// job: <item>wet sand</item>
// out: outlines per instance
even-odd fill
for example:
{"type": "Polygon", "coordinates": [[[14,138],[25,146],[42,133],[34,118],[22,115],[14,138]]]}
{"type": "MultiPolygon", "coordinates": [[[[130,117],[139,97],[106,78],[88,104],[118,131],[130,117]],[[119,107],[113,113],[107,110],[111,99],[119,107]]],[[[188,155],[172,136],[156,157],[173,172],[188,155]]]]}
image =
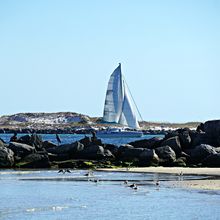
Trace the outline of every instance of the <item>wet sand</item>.
{"type": "Polygon", "coordinates": [[[108,169],[97,169],[100,170],[106,171],[127,172],[134,172],[149,173],[153,173],[174,174],[179,175],[183,178],[182,179],[181,181],[172,181],[168,182],[168,185],[175,187],[180,187],[193,189],[210,190],[220,190],[220,168],[198,168],[178,167],[144,167],[142,168],[132,168],[126,169],[128,168],[108,169]],[[184,180],[184,175],[200,175],[210,177],[209,179],[199,180],[184,180]]]}

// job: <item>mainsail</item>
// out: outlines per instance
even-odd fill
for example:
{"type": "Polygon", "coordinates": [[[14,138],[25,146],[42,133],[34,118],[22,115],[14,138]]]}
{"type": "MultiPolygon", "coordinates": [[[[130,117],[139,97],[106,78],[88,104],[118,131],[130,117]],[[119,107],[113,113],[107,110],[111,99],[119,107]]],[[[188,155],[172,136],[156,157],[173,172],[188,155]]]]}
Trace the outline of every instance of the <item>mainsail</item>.
{"type": "Polygon", "coordinates": [[[135,106],[132,100],[124,78],[121,72],[121,64],[119,64],[119,65],[114,71],[110,77],[106,94],[106,96],[104,108],[103,120],[107,122],[120,124],[133,128],[139,128],[138,120],[137,119],[136,115],[135,106]]]}

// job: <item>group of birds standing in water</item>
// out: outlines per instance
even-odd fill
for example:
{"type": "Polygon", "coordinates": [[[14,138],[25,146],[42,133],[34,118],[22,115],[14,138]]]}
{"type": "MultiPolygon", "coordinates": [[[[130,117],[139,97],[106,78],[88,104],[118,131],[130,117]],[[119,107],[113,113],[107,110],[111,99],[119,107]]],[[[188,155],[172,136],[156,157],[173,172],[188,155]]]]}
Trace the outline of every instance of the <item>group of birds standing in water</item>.
{"type": "MultiPolygon", "coordinates": [[[[96,177],[94,176],[94,172],[90,170],[88,172],[83,175],[86,177],[88,177],[88,181],[94,182],[97,183],[100,181],[97,179],[92,177],[96,177]],[[91,178],[91,179],[89,178],[90,176],[91,178]]],[[[125,180],[123,184],[135,190],[138,190],[138,187],[136,183],[129,184],[129,181],[127,180],[125,180]]],[[[71,173],[70,169],[61,169],[57,172],[60,173],[64,174],[67,173],[71,173]]],[[[158,179],[156,182],[155,180],[155,184],[158,188],[160,186],[160,182],[158,179]]],[[[181,171],[181,175],[183,175],[182,173],[181,171]]]]}

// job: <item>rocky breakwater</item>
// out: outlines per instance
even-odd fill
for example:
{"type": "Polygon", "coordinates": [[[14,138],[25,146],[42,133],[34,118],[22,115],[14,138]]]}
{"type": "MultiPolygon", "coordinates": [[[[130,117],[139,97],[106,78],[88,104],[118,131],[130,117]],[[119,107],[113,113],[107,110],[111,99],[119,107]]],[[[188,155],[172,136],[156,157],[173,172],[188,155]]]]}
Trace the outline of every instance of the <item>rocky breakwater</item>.
{"type": "Polygon", "coordinates": [[[156,137],[151,139],[146,139],[132,142],[124,145],[118,146],[110,144],[104,144],[101,140],[94,137],[86,137],[74,143],[59,145],[55,145],[54,143],[42,140],[41,136],[35,134],[29,135],[25,135],[14,141],[9,143],[5,143],[0,139],[0,167],[5,168],[90,168],[132,167],[155,166],[171,166],[214,167],[220,167],[220,120],[213,121],[208,121],[203,124],[199,125],[196,131],[185,128],[170,132],[163,138],[156,137]]]}

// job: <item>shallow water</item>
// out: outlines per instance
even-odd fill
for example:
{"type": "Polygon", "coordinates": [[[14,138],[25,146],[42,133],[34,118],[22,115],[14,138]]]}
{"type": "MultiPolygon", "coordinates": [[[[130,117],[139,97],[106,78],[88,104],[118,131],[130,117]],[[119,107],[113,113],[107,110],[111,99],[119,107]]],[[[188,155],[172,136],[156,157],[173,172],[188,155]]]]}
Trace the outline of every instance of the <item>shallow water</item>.
{"type": "MultiPolygon", "coordinates": [[[[0,220],[11,219],[33,220],[46,219],[50,220],[77,219],[77,220],[92,219],[100,220],[125,219],[141,220],[150,219],[156,220],[163,219],[191,219],[195,220],[206,219],[220,219],[220,191],[209,191],[189,190],[178,188],[174,188],[170,185],[166,183],[170,180],[182,181],[179,176],[173,175],[155,174],[100,172],[95,172],[93,177],[88,178],[84,175],[88,172],[84,170],[74,170],[69,174],[58,174],[57,170],[0,170],[0,220]],[[132,189],[128,185],[124,184],[124,180],[128,180],[130,184],[135,183],[139,186],[137,190],[132,189]],[[156,180],[160,180],[160,187],[155,185],[156,180]],[[98,183],[93,181],[98,178],[98,183]]],[[[71,143],[84,137],[84,135],[76,135],[62,134],[60,137],[63,143],[71,143]]],[[[104,138],[103,143],[123,144],[137,139],[108,139],[104,138]]],[[[55,135],[48,135],[42,135],[43,140],[49,140],[56,143],[56,139],[55,135]]],[[[0,134],[1,138],[8,142],[12,134],[0,134]]],[[[184,176],[183,179],[206,178],[195,176],[184,176]]],[[[153,137],[149,135],[141,138],[148,138],[153,137]]]]}
{"type": "MultiPolygon", "coordinates": [[[[204,219],[219,219],[220,213],[220,191],[214,191],[185,190],[178,188],[173,188],[166,184],[168,180],[178,180],[179,177],[174,175],[155,174],[100,172],[94,172],[94,177],[89,178],[84,176],[88,172],[84,170],[74,170],[69,174],[58,174],[57,170],[26,170],[21,171],[5,170],[1,170],[0,173],[0,219],[80,219],[141,219],[204,219]],[[137,190],[131,189],[128,185],[134,182],[139,186],[137,190]],[[155,180],[160,180],[160,187],[155,185],[155,180]],[[92,179],[99,179],[97,183],[93,182],[92,179]],[[124,180],[128,180],[129,184],[124,184],[124,180]]],[[[198,178],[193,176],[183,176],[187,179],[198,178]]]]}

